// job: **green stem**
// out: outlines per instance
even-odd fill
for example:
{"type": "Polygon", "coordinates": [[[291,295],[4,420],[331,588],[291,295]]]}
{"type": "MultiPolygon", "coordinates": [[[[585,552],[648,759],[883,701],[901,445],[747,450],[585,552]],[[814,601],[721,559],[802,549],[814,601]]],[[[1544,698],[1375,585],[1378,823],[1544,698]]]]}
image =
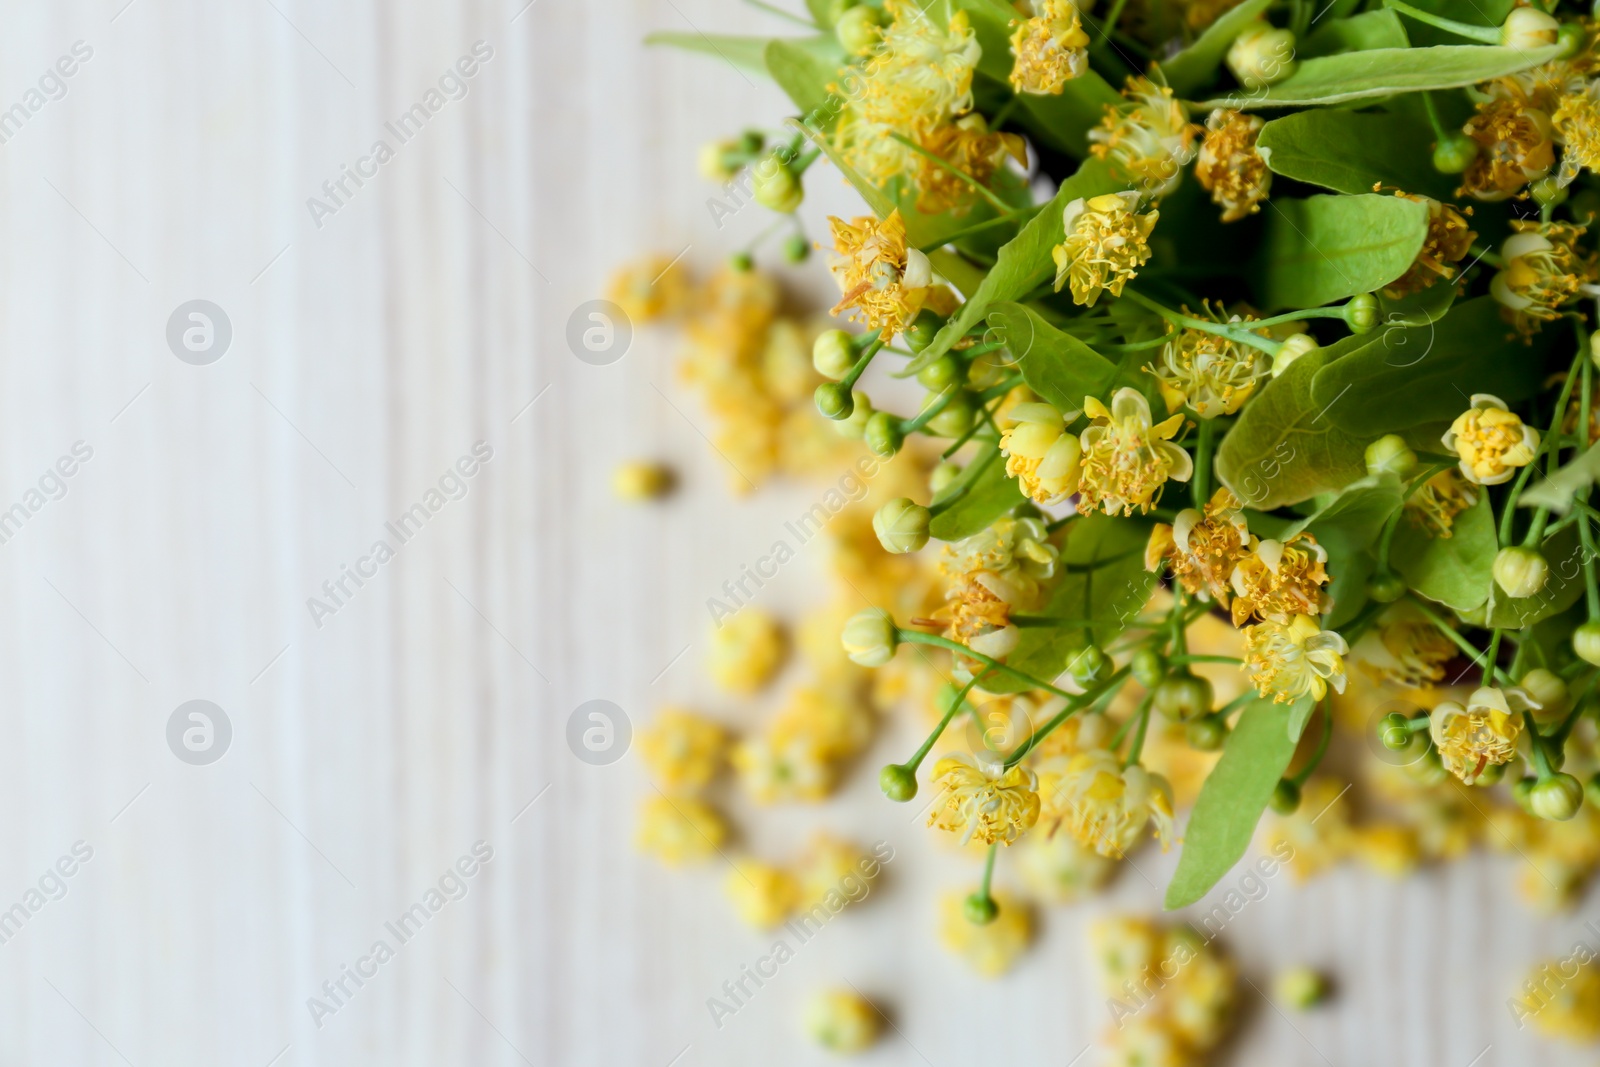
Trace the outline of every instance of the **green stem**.
{"type": "Polygon", "coordinates": [[[1038,688],[1072,702],[1079,701],[1079,697],[1023,671],[1005,664],[956,641],[937,635],[915,630],[897,629],[898,640],[904,643],[926,644],[945,649],[981,662],[993,669],[1001,671],[1029,684],[1032,688],[1038,688]]]}
{"type": "Polygon", "coordinates": [[[1541,736],[1538,732],[1536,723],[1530,711],[1524,711],[1524,725],[1529,737],[1530,748],[1538,778],[1542,780],[1549,777],[1554,773],[1541,736]]]}
{"type": "Polygon", "coordinates": [[[932,252],[953,242],[987,230],[1009,224],[1014,225],[1019,224],[1039,213],[1042,207],[1037,206],[1018,210],[962,229],[943,237],[937,242],[920,247],[922,252],[932,252]]]}
{"type": "Polygon", "coordinates": [[[1194,317],[1175,312],[1131,289],[1124,289],[1123,295],[1176,324],[1226,338],[1257,349],[1273,356],[1281,349],[1282,343],[1255,334],[1249,330],[1194,317]]]}
{"type": "Polygon", "coordinates": [[[1400,12],[1415,20],[1456,35],[1485,44],[1498,45],[1502,43],[1499,28],[1477,26],[1442,17],[1417,8],[1401,0],[1385,0],[1385,6],[1400,12]]]}
{"type": "Polygon", "coordinates": [[[1147,733],[1153,699],[1153,694],[1146,694],[1139,707],[1137,714],[1138,725],[1136,730],[1127,756],[1123,764],[1124,768],[1131,767],[1138,762],[1147,733]]]}
{"type": "Polygon", "coordinates": [[[1423,92],[1422,96],[1426,112],[1436,140],[1442,142],[1453,134],[1445,126],[1440,118],[1432,92],[1423,92]]]}
{"type": "Polygon", "coordinates": [[[1473,245],[1469,251],[1475,261],[1481,261],[1498,269],[1504,266],[1503,260],[1496,252],[1483,246],[1473,245]]]}
{"type": "Polygon", "coordinates": [[[890,137],[928,160],[941,169],[951,174],[970,186],[983,197],[1004,216],[1012,215],[1014,209],[985,186],[974,178],[942,158],[911,140],[897,133],[891,133],[890,137]]]}
{"type": "Polygon", "coordinates": [[[937,726],[929,735],[908,761],[902,765],[915,774],[923,761],[954,718],[965,706],[966,697],[979,681],[989,673],[987,669],[976,675],[957,693],[937,726]]]}
{"type": "Polygon", "coordinates": [[[986,900],[991,899],[990,891],[999,843],[995,841],[988,850],[979,889],[977,895],[982,899],[986,900]]]}
{"type": "MultiPolygon", "coordinates": [[[[1420,598],[1413,595],[1410,599],[1416,608],[1475,663],[1482,665],[1486,672],[1494,665],[1492,659],[1485,659],[1483,651],[1475,647],[1463,637],[1420,598]]],[[[1494,668],[1501,682],[1510,685],[1511,679],[1498,669],[1494,668]]]]}
{"type": "Polygon", "coordinates": [[[1484,659],[1482,679],[1482,685],[1487,687],[1493,683],[1496,673],[1505,674],[1495,666],[1504,631],[1496,627],[1491,632],[1490,644],[1484,659]]]}
{"type": "Polygon", "coordinates": [[[867,368],[876,354],[887,342],[881,337],[876,337],[866,345],[855,364],[840,382],[847,390],[853,387],[867,368]]]}
{"type": "Polygon", "coordinates": [[[1185,654],[1169,657],[1167,662],[1171,664],[1224,663],[1236,665],[1243,662],[1241,658],[1223,655],[1193,655],[1185,654]]]}
{"type": "Polygon", "coordinates": [[[939,414],[965,390],[953,384],[913,418],[901,420],[899,426],[901,433],[907,435],[920,430],[930,421],[939,414]]]}
{"type": "Polygon", "coordinates": [[[1600,620],[1600,584],[1597,580],[1594,536],[1588,515],[1583,515],[1578,524],[1581,545],[1584,553],[1584,567],[1586,603],[1588,621],[1600,620]]]}
{"type": "Polygon", "coordinates": [[[947,497],[929,503],[930,517],[935,516],[946,510],[969,493],[981,474],[1000,454],[998,449],[987,453],[977,464],[976,470],[971,470],[970,475],[958,490],[947,497]]]}
{"type": "MultiPolygon", "coordinates": [[[[1091,705],[1108,693],[1121,685],[1128,675],[1129,668],[1122,667],[1097,688],[1089,690],[1080,696],[1069,696],[1069,705],[1047,721],[1045,725],[1031,734],[1005,762],[1004,766],[1008,769],[1022,760],[1034,748],[1073,714],[1086,706],[1091,705]]],[[[1061,691],[1046,685],[1047,690],[1061,696],[1061,691]]]]}
{"type": "Polygon", "coordinates": [[[1333,730],[1333,723],[1331,710],[1325,701],[1322,708],[1324,727],[1317,749],[1309,761],[1291,779],[1296,786],[1302,787],[1321,762],[1328,750],[1333,730]]]}
{"type": "Polygon", "coordinates": [[[1194,455],[1193,490],[1195,505],[1203,505],[1210,497],[1210,479],[1213,441],[1215,428],[1213,420],[1208,418],[1200,418],[1194,455]]]}

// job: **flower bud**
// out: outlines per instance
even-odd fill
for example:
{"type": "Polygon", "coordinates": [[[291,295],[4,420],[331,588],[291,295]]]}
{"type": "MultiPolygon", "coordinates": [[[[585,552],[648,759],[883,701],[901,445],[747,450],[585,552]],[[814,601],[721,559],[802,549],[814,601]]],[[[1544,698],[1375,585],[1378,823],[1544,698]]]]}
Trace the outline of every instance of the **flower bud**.
{"type": "Polygon", "coordinates": [[[713,183],[722,184],[731,180],[738,171],[738,165],[731,161],[730,156],[738,152],[739,142],[729,139],[722,139],[706,143],[700,148],[697,158],[697,168],[702,177],[713,183]]]}
{"type": "Polygon", "coordinates": [[[1213,689],[1210,681],[1186,671],[1173,673],[1160,683],[1153,692],[1153,702],[1155,709],[1167,718],[1177,721],[1187,721],[1212,711],[1213,689]]]}
{"type": "Polygon", "coordinates": [[[1531,596],[1543,588],[1548,578],[1548,564],[1542,555],[1535,549],[1517,546],[1500,549],[1495,558],[1492,569],[1495,581],[1506,594],[1515,598],[1531,596]]]}
{"type": "Polygon", "coordinates": [[[883,505],[874,515],[873,528],[882,547],[890,553],[900,554],[919,550],[928,542],[931,515],[928,508],[916,504],[908,498],[897,498],[883,505]]]}
{"type": "Polygon", "coordinates": [[[904,434],[900,426],[901,419],[889,412],[877,411],[867,420],[864,437],[864,441],[873,452],[885,458],[893,457],[904,443],[904,434]]]}
{"type": "Polygon", "coordinates": [[[987,894],[974,893],[965,898],[963,910],[968,921],[975,925],[986,925],[994,921],[999,913],[998,904],[987,894]]]}
{"type": "Polygon", "coordinates": [[[1294,782],[1286,778],[1280,778],[1268,802],[1273,811],[1281,815],[1291,815],[1300,807],[1302,793],[1301,788],[1294,782]]]}
{"type": "Polygon", "coordinates": [[[961,468],[955,463],[948,461],[943,461],[936,465],[930,473],[928,481],[930,493],[937,495],[952,483],[961,473],[961,468]]]}
{"type": "Polygon", "coordinates": [[[928,347],[944,324],[946,320],[930,309],[924,308],[918,314],[909,327],[901,333],[911,351],[919,353],[928,347]]]}
{"type": "Polygon", "coordinates": [[[1376,297],[1371,293],[1363,293],[1351,298],[1344,307],[1345,320],[1353,333],[1366,334],[1376,327],[1379,317],[1379,307],[1376,297]]]}
{"type": "Polygon", "coordinates": [[[851,334],[841,329],[830,329],[819,334],[813,345],[813,365],[817,372],[825,377],[836,381],[845,377],[858,361],[851,334]]]}
{"type": "Polygon", "coordinates": [[[1512,788],[1512,798],[1524,811],[1531,813],[1531,793],[1538,780],[1532,777],[1524,777],[1515,782],[1512,788]]]}
{"type": "Polygon", "coordinates": [[[1380,741],[1386,749],[1393,751],[1402,751],[1409,747],[1415,734],[1410,727],[1410,719],[1401,712],[1390,712],[1380,722],[1378,733],[1380,741]]]}
{"type": "Polygon", "coordinates": [[[764,158],[753,168],[752,194],[755,201],[773,211],[786,214],[794,212],[804,199],[804,191],[799,176],[774,153],[764,158]]]}
{"type": "Polygon", "coordinates": [[[1367,583],[1367,593],[1370,599],[1379,604],[1393,603],[1407,592],[1407,583],[1392,571],[1386,570],[1370,577],[1367,583]]]}
{"type": "Polygon", "coordinates": [[[1130,661],[1130,674],[1137,682],[1148,690],[1154,690],[1166,676],[1166,666],[1165,657],[1155,648],[1147,645],[1141,647],[1135,652],[1130,661]]]}
{"type": "Polygon", "coordinates": [[[1570,708],[1570,695],[1567,685],[1559,676],[1544,668],[1536,668],[1527,672],[1518,683],[1540,705],[1533,713],[1536,722],[1543,724],[1560,720],[1570,708]]]}
{"type": "Polygon", "coordinates": [[[1110,675],[1111,671],[1111,663],[1109,658],[1099,646],[1091,644],[1070,654],[1067,669],[1070,676],[1080,688],[1087,690],[1110,675]]]}
{"type": "Polygon", "coordinates": [[[909,768],[900,764],[889,764],[884,766],[880,772],[880,788],[887,798],[896,802],[907,802],[915,797],[918,791],[918,783],[914,772],[909,768]]]}
{"type": "Polygon", "coordinates": [[[731,270],[737,273],[748,273],[754,268],[753,258],[749,252],[739,251],[730,255],[728,265],[731,270]]]}
{"type": "Polygon", "coordinates": [[[1277,28],[1263,21],[1258,21],[1245,28],[1234,40],[1227,53],[1226,64],[1243,87],[1249,90],[1256,90],[1283,80],[1293,74],[1297,68],[1295,58],[1295,35],[1289,29],[1277,28]]]}
{"type": "Polygon", "coordinates": [[[893,617],[882,608],[870,608],[854,614],[846,623],[841,633],[841,645],[852,661],[864,667],[881,667],[893,658],[898,644],[898,636],[893,617]]]}
{"type": "Polygon", "coordinates": [[[1528,797],[1528,810],[1537,817],[1552,821],[1566,821],[1574,816],[1583,802],[1584,792],[1582,784],[1572,775],[1562,772],[1558,772],[1539,780],[1533,785],[1528,797]]]}
{"type": "Polygon", "coordinates": [[[670,469],[661,464],[647,461],[630,461],[619,465],[613,472],[611,485],[614,495],[625,502],[635,503],[655,499],[665,495],[672,487],[674,479],[670,469]]]}
{"type": "Polygon", "coordinates": [[[1320,347],[1316,339],[1307,333],[1296,333],[1285,339],[1273,358],[1271,372],[1273,377],[1279,377],[1298,359],[1320,347]]]}
{"type": "Polygon", "coordinates": [[[814,393],[814,399],[819,412],[826,418],[834,420],[842,420],[850,417],[854,409],[852,390],[838,382],[825,382],[817,387],[814,393]]]}
{"type": "Polygon", "coordinates": [[[1327,994],[1327,982],[1321,974],[1309,967],[1296,966],[1279,973],[1274,979],[1273,988],[1277,999],[1292,1008],[1303,1011],[1312,1008],[1324,1000],[1327,994]]]}
{"type": "Polygon", "coordinates": [[[1407,445],[1403,438],[1396,434],[1389,434],[1379,438],[1366,448],[1364,456],[1367,472],[1371,475],[1390,473],[1402,477],[1409,475],[1417,467],[1417,456],[1407,445]]]}
{"type": "Polygon", "coordinates": [[[1441,173],[1450,174],[1458,174],[1463,172],[1473,163],[1479,152],[1479,146],[1473,138],[1457,132],[1443,135],[1437,143],[1432,156],[1432,162],[1435,169],[1441,173]]]}
{"type": "MultiPolygon", "coordinates": [[[[975,412],[973,405],[967,394],[963,392],[951,399],[940,412],[929,419],[924,428],[934,436],[954,438],[960,437],[971,428],[975,412]]],[[[935,394],[929,394],[931,400],[935,394]]]]}
{"type": "Polygon", "coordinates": [[[1212,714],[1189,721],[1185,727],[1185,734],[1188,744],[1198,751],[1209,752],[1220,750],[1228,737],[1228,726],[1221,716],[1212,714]]]}
{"type": "Polygon", "coordinates": [[[787,238],[783,246],[783,254],[786,261],[795,264],[803,262],[809,258],[812,246],[802,234],[794,234],[787,238]]]}
{"type": "Polygon", "coordinates": [[[858,56],[866,55],[876,48],[881,37],[882,15],[877,8],[862,4],[843,11],[834,25],[834,32],[839,43],[848,54],[858,56]]]}
{"type": "Polygon", "coordinates": [[[743,155],[752,157],[761,151],[765,144],[765,136],[760,130],[748,129],[742,132],[738,142],[738,152],[743,155]]]}
{"type": "Polygon", "coordinates": [[[1563,59],[1571,59],[1580,53],[1588,43],[1588,34],[1583,24],[1579,20],[1561,23],[1557,36],[1558,42],[1563,46],[1558,58],[1563,59]]]}
{"type": "Polygon", "coordinates": [[[1572,645],[1574,653],[1581,659],[1593,665],[1600,666],[1600,622],[1590,621],[1578,626],[1573,634],[1572,645]]]}
{"type": "Polygon", "coordinates": [[[953,385],[964,383],[966,377],[964,364],[954,356],[947,354],[917,372],[917,381],[927,389],[937,393],[953,385]]]}
{"type": "Polygon", "coordinates": [[[832,424],[836,433],[843,437],[854,440],[864,439],[866,424],[875,411],[866,393],[858,388],[849,392],[852,399],[852,410],[848,417],[836,421],[832,424]]]}
{"type": "Polygon", "coordinates": [[[1560,34],[1561,26],[1559,21],[1547,13],[1528,7],[1518,7],[1509,14],[1501,28],[1501,41],[1504,46],[1520,51],[1540,49],[1556,43],[1560,34]]]}
{"type": "Polygon", "coordinates": [[[1567,201],[1569,194],[1568,189],[1560,184],[1558,178],[1553,175],[1547,175],[1530,183],[1529,190],[1533,198],[1542,208],[1553,209],[1567,201]]]}

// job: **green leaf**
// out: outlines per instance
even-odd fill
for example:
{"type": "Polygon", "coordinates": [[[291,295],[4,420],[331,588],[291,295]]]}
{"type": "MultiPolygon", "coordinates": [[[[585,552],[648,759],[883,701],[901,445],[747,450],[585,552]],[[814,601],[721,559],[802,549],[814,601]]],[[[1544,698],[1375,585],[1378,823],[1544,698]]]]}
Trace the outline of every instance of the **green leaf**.
{"type": "MultiPolygon", "coordinates": [[[[1158,578],[1144,569],[1142,553],[1149,537],[1150,523],[1089,513],[1072,520],[1061,556],[1062,567],[1072,569],[1063,575],[1042,614],[1077,620],[1092,620],[1091,626],[1066,629],[1024,628],[1018,646],[1007,659],[1008,664],[1042,678],[1055,678],[1066,666],[1071,653],[1082,646],[1085,628],[1089,630],[1095,643],[1105,647],[1144,609],[1158,578]]],[[[992,692],[1016,692],[1028,689],[1030,685],[1002,675],[983,687],[992,692]]]]}
{"type": "Polygon", "coordinates": [[[1304,731],[1316,709],[1316,701],[1311,699],[1302,699],[1291,705],[1286,732],[1289,741],[1298,743],[1303,735],[1304,731]]]}
{"type": "Polygon", "coordinates": [[[1584,553],[1576,527],[1568,527],[1543,544],[1540,549],[1549,564],[1549,576],[1544,587],[1536,595],[1520,598],[1509,598],[1493,581],[1489,583],[1487,626],[1505,629],[1521,629],[1566,610],[1584,594],[1583,562],[1584,553]]]}
{"type": "Polygon", "coordinates": [[[1368,602],[1367,583],[1375,567],[1375,562],[1370,553],[1363,551],[1347,553],[1336,547],[1329,549],[1328,571],[1330,580],[1327,590],[1333,605],[1323,620],[1323,629],[1338,630],[1354,619],[1368,602]]]}
{"type": "Polygon", "coordinates": [[[1271,0],[1246,0],[1219,17],[1188,47],[1160,66],[1168,84],[1178,96],[1185,97],[1211,80],[1221,65],[1228,49],[1242,28],[1262,14],[1270,5],[1271,0]]]}
{"type": "Polygon", "coordinates": [[[1395,298],[1387,297],[1380,292],[1376,294],[1379,304],[1379,320],[1382,329],[1388,330],[1397,327],[1426,326],[1443,318],[1452,307],[1457,294],[1455,285],[1447,281],[1441,280],[1423,289],[1395,298]]]}
{"type": "Polygon", "coordinates": [[[1067,81],[1060,94],[1043,95],[1026,93],[1019,98],[1023,109],[1017,119],[1029,133],[1045,144],[1080,159],[1086,155],[1088,146],[1087,133],[1101,122],[1108,105],[1114,106],[1122,103],[1122,97],[1102,76],[1092,70],[1086,70],[1081,76],[1067,81]]]}
{"type": "Polygon", "coordinates": [[[1396,49],[1408,48],[1411,43],[1398,13],[1389,9],[1381,9],[1346,18],[1337,18],[1324,21],[1322,27],[1299,43],[1295,54],[1301,61],[1337,53],[1385,48],[1396,49]]]}
{"type": "Polygon", "coordinates": [[[1033,391],[1062,412],[1083,410],[1085,396],[1107,397],[1118,374],[1118,367],[1077,338],[1054,327],[1029,308],[1019,304],[1007,302],[993,305],[986,320],[991,330],[985,336],[1004,342],[1019,366],[1026,382],[1033,391]]]}
{"type": "Polygon", "coordinates": [[[1259,699],[1246,706],[1226,742],[1222,756],[1205,780],[1186,828],[1177,870],[1166,892],[1164,905],[1169,911],[1200,900],[1243,856],[1272,794],[1294,754],[1297,742],[1290,739],[1288,725],[1294,714],[1288,706],[1259,699]]]}
{"type": "Polygon", "coordinates": [[[1509,328],[1501,318],[1498,303],[1488,295],[1457,305],[1437,323],[1413,327],[1390,327],[1346,338],[1324,350],[1333,356],[1312,382],[1312,402],[1330,407],[1330,420],[1346,431],[1369,438],[1437,420],[1450,420],[1467,408],[1471,393],[1488,393],[1512,402],[1534,395],[1540,387],[1544,353],[1556,331],[1548,329],[1535,338],[1531,348],[1514,347],[1508,340],[1509,328]],[[1348,393],[1360,402],[1337,402],[1348,393]]]}
{"type": "Polygon", "coordinates": [[[1600,476],[1600,444],[1597,444],[1558,469],[1555,473],[1535,483],[1520,495],[1519,504],[1526,507],[1543,507],[1563,515],[1569,510],[1575,494],[1582,492],[1585,496],[1600,476]]]}
{"type": "Polygon", "coordinates": [[[991,442],[971,461],[961,475],[936,498],[935,504],[961,495],[950,506],[933,517],[930,524],[930,536],[945,541],[956,541],[980,532],[1025,499],[1013,479],[1006,474],[1004,459],[998,455],[998,446],[991,442]]]}
{"type": "Polygon", "coordinates": [[[1433,538],[1408,520],[1402,519],[1396,530],[1390,553],[1390,565],[1421,596],[1459,612],[1473,611],[1485,605],[1492,582],[1492,565],[1498,546],[1493,514],[1486,493],[1480,493],[1477,503],[1456,516],[1450,538],[1433,538]]]}
{"type": "Polygon", "coordinates": [[[1301,200],[1279,199],[1269,200],[1261,246],[1253,262],[1254,285],[1266,309],[1314,307],[1381,287],[1405,273],[1421,250],[1428,228],[1428,210],[1423,203],[1389,195],[1367,194],[1350,196],[1317,196],[1301,200]]]}
{"type": "Polygon", "coordinates": [[[1545,64],[1560,55],[1560,44],[1533,49],[1478,45],[1442,45],[1426,48],[1385,48],[1307,59],[1292,76],[1259,93],[1236,95],[1208,101],[1201,107],[1255,108],[1338,104],[1390,96],[1401,93],[1464,87],[1545,64]]]}
{"type": "Polygon", "coordinates": [[[835,23],[833,16],[835,9],[839,6],[832,0],[806,0],[807,9],[818,26],[826,30],[832,30],[835,23]]]}
{"type": "Polygon", "coordinates": [[[1453,176],[1441,174],[1432,167],[1430,153],[1419,149],[1434,140],[1430,127],[1404,115],[1335,110],[1308,110],[1267,122],[1258,135],[1257,146],[1273,173],[1350,194],[1370,194],[1376,182],[1441,199],[1450,198],[1456,183],[1453,176]]]}
{"type": "Polygon", "coordinates": [[[1368,476],[1350,484],[1314,513],[1290,527],[1285,536],[1308,530],[1321,544],[1351,553],[1367,549],[1375,543],[1389,517],[1404,501],[1399,479],[1391,474],[1368,476]]]}
{"type": "Polygon", "coordinates": [[[843,52],[830,34],[806,39],[775,39],[768,42],[762,55],[765,69],[790,98],[801,113],[809,129],[825,131],[833,127],[844,102],[827,88],[837,77],[844,60],[843,52]]]}
{"type": "Polygon", "coordinates": [[[1062,183],[1053,199],[1020,230],[1016,237],[1001,248],[995,265],[957,313],[939,332],[929,346],[905,368],[912,373],[933,363],[969,330],[982,321],[989,307],[994,303],[1021,299],[1054,277],[1053,248],[1064,241],[1062,218],[1064,207],[1074,199],[1090,197],[1119,190],[1125,186],[1112,176],[1107,165],[1097,160],[1087,160],[1074,175],[1062,183]]]}
{"type": "Polygon", "coordinates": [[[644,40],[645,45],[662,45],[721,58],[741,71],[766,76],[769,72],[765,60],[766,49],[773,39],[764,37],[721,35],[709,35],[698,33],[658,32],[647,35],[644,40]]]}
{"type": "Polygon", "coordinates": [[[1242,409],[1237,422],[1223,440],[1216,454],[1216,472],[1221,480],[1247,505],[1265,511],[1308,500],[1318,494],[1341,488],[1366,475],[1364,452],[1367,441],[1347,434],[1312,397],[1312,381],[1337,346],[1312,351],[1294,362],[1281,376],[1268,382],[1259,394],[1242,409]]]}

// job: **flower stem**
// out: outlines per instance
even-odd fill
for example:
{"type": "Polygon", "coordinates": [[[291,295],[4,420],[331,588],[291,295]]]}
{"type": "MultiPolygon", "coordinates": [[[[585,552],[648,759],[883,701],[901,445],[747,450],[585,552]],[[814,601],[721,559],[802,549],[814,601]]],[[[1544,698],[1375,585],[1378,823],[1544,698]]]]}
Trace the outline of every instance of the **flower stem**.
{"type": "Polygon", "coordinates": [[[850,370],[840,382],[846,389],[852,388],[867,368],[878,351],[883,348],[887,341],[881,337],[876,337],[866,345],[857,361],[850,370]]]}
{"type": "MultiPolygon", "coordinates": [[[[1422,598],[1412,595],[1411,600],[1416,608],[1475,663],[1483,664],[1486,674],[1493,667],[1501,682],[1509,685],[1511,680],[1504,672],[1493,666],[1493,659],[1485,659],[1483,651],[1475,647],[1463,637],[1431,608],[1422,598]]],[[[1495,631],[1497,641],[1499,631],[1495,631]]]]}
{"type": "Polygon", "coordinates": [[[1194,655],[1185,654],[1169,657],[1167,661],[1170,664],[1223,663],[1238,665],[1243,662],[1241,658],[1223,655],[1194,655]]]}
{"type": "Polygon", "coordinates": [[[1213,440],[1215,427],[1212,419],[1202,417],[1199,421],[1197,440],[1194,454],[1193,489],[1195,505],[1203,505],[1210,497],[1210,481],[1213,440]]]}
{"type": "Polygon", "coordinates": [[[989,846],[979,888],[977,894],[981,900],[991,900],[991,884],[999,843],[995,842],[989,846]]]}
{"type": "Polygon", "coordinates": [[[1282,346],[1282,342],[1261,337],[1247,329],[1198,318],[1173,311],[1131,289],[1124,289],[1123,295],[1170,321],[1182,326],[1223,337],[1275,356],[1282,346]]]}
{"type": "Polygon", "coordinates": [[[1486,687],[1491,685],[1498,670],[1496,663],[1500,644],[1504,633],[1502,629],[1496,628],[1491,631],[1490,644],[1485,656],[1483,667],[1482,685],[1486,687]]]}
{"type": "Polygon", "coordinates": [[[909,643],[925,644],[946,649],[971,658],[1028,683],[1033,687],[1043,690],[1072,702],[1078,701],[1080,697],[1020,670],[1007,665],[949,638],[916,630],[897,629],[898,641],[909,643]]]}
{"type": "Polygon", "coordinates": [[[1123,764],[1124,768],[1131,767],[1138,762],[1147,733],[1153,698],[1153,694],[1147,694],[1141,702],[1137,714],[1138,725],[1136,730],[1127,756],[1123,764]]]}
{"type": "Polygon", "coordinates": [[[980,182],[944,159],[920,145],[898,133],[891,133],[890,137],[928,160],[941,169],[946,171],[970,186],[983,197],[1005,217],[1013,214],[1014,209],[1002,200],[980,182]]]}
{"type": "Polygon", "coordinates": [[[1456,35],[1470,39],[1484,44],[1497,45],[1502,43],[1499,28],[1476,26],[1440,16],[1421,10],[1401,0],[1385,0],[1385,5],[1415,20],[1456,35]]]}
{"type": "Polygon", "coordinates": [[[966,697],[978,682],[990,672],[986,669],[973,677],[954,697],[938,725],[929,735],[908,761],[901,765],[915,774],[923,761],[954,718],[965,706],[966,697]]]}
{"type": "MultiPolygon", "coordinates": [[[[1004,766],[1008,769],[1018,763],[1035,747],[1074,713],[1092,704],[1122,684],[1129,672],[1129,667],[1123,667],[1114,673],[1105,683],[1078,696],[1069,696],[1069,705],[1047,721],[1045,725],[1031,734],[1006,760],[1004,766]]],[[[1062,695],[1061,691],[1051,686],[1042,686],[1056,695],[1062,695]]]]}

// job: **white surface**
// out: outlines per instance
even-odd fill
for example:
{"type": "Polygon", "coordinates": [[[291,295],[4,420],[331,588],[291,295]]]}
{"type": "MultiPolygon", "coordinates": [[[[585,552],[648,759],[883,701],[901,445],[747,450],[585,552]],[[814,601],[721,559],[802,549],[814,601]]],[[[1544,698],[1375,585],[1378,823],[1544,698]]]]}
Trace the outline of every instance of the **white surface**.
{"type": "MultiPolygon", "coordinates": [[[[698,676],[707,597],[807,495],[804,489],[729,502],[722,462],[704,446],[665,339],[646,332],[620,364],[591,368],[566,350],[565,321],[621,257],[659,248],[705,266],[765,224],[748,211],[717,231],[692,165],[700,141],[787,113],[779,95],[712,60],[641,48],[647,29],[783,28],[725,0],[422,4],[76,0],[8,5],[0,38],[0,100],[14,101],[78,39],[95,54],[0,152],[0,499],[7,507],[80,439],[94,458],[0,550],[5,740],[0,760],[0,908],[82,839],[95,854],[0,952],[0,1061],[9,1064],[812,1064],[825,1058],[794,1038],[798,1004],[813,985],[850,980],[891,1006],[898,1029],[864,1062],[1068,1064],[1107,1019],[1084,979],[1082,920],[1108,903],[1049,915],[1039,946],[1003,984],[978,983],[933,945],[935,890],[970,875],[860,775],[826,808],[748,820],[756,845],[783,856],[818,822],[898,849],[882,889],[827,928],[719,1033],[704,1001],[771,943],[739,927],[720,897],[720,871],[667,875],[630,853],[631,807],[644,786],[631,760],[597,769],[574,760],[562,739],[570,710],[594,696],[618,701],[638,723],[662,700],[694,700],[738,722],[756,714],[709,693],[698,676]],[[495,49],[463,100],[450,103],[320,230],[304,204],[480,39],[495,49]],[[304,603],[480,439],[495,458],[335,616],[315,628],[304,603]],[[320,1030],[305,1005],[479,839],[494,860],[320,1030]],[[197,296],[218,302],[234,324],[232,350],[209,368],[179,363],[163,340],[168,315],[197,296]],[[220,703],[235,727],[231,750],[209,768],[175,760],[163,733],[174,707],[196,697],[220,703]],[[685,470],[685,493],[663,510],[624,510],[605,487],[616,459],[663,454],[685,470]]],[[[1551,1051],[1514,1032],[1504,1004],[1516,968],[1570,943],[1595,909],[1541,923],[1510,901],[1510,864],[1496,859],[1394,886],[1347,872],[1294,892],[1282,878],[1229,929],[1229,942],[1257,983],[1281,962],[1329,967],[1343,990],[1335,1008],[1289,1023],[1252,995],[1233,1063],[1517,1064],[1551,1051]]],[[[807,602],[810,557],[763,595],[791,608],[807,602]]],[[[1153,908],[1157,892],[1129,870],[1111,900],[1153,908]]],[[[862,766],[915,744],[897,727],[862,766]]],[[[1158,884],[1172,859],[1139,859],[1158,884]]]]}

